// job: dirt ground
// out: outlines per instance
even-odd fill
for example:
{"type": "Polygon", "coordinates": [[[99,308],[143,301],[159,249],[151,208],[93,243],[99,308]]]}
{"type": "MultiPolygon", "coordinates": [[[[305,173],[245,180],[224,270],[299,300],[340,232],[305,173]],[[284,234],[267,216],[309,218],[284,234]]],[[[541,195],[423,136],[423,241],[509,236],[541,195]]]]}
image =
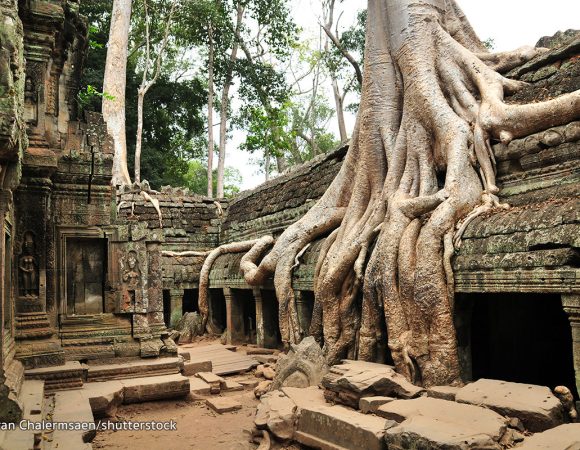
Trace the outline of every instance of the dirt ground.
{"type": "Polygon", "coordinates": [[[117,412],[117,421],[159,421],[166,422],[174,419],[177,425],[177,431],[99,431],[93,442],[93,449],[139,449],[146,450],[197,449],[238,450],[256,449],[257,445],[249,443],[257,402],[252,391],[240,391],[220,394],[220,396],[235,397],[242,405],[242,409],[234,412],[218,414],[205,405],[205,401],[189,397],[182,400],[172,400],[120,406],[117,412]]]}
{"type": "MultiPolygon", "coordinates": [[[[155,450],[190,449],[211,450],[244,450],[257,448],[256,444],[250,443],[253,422],[258,402],[252,390],[223,392],[219,396],[236,398],[242,405],[242,410],[221,414],[216,413],[205,404],[205,398],[217,396],[190,396],[184,399],[161,401],[119,406],[115,421],[154,421],[167,422],[173,419],[177,427],[177,431],[99,431],[93,442],[93,449],[124,449],[155,450]]],[[[223,377],[234,380],[251,379],[256,380],[252,371],[246,374],[223,377]]],[[[189,346],[207,345],[220,342],[214,339],[202,339],[189,346]]],[[[246,348],[240,347],[237,351],[244,352],[246,348]]]]}

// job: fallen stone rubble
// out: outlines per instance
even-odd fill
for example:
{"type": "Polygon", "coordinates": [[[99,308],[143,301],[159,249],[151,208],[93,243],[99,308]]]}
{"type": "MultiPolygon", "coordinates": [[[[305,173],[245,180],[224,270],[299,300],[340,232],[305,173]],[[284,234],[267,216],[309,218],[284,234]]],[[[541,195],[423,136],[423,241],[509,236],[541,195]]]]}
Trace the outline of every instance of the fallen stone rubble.
{"type": "Polygon", "coordinates": [[[412,385],[389,366],[357,361],[345,361],[339,365],[331,367],[320,385],[303,388],[288,387],[262,392],[255,419],[256,436],[263,436],[264,431],[269,432],[267,447],[294,442],[313,448],[330,449],[352,449],[393,450],[414,449],[447,450],[486,449],[565,450],[580,449],[580,423],[567,423],[569,416],[559,398],[547,387],[494,380],[482,379],[462,387],[437,386],[425,389],[412,385]]]}

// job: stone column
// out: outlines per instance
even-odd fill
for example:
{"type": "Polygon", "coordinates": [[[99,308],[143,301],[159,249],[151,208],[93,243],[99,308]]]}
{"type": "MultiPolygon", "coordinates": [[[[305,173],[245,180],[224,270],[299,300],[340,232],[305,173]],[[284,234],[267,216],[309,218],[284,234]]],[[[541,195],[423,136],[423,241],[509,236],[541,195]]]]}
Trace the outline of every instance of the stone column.
{"type": "Polygon", "coordinates": [[[576,382],[576,387],[579,393],[580,391],[580,294],[566,294],[562,296],[562,303],[564,310],[567,314],[570,322],[572,334],[573,353],[576,382]]]}
{"type": "Polygon", "coordinates": [[[302,337],[309,336],[309,330],[312,317],[313,304],[306,298],[300,290],[295,290],[294,293],[297,312],[300,328],[300,333],[302,337]]]}
{"type": "MultiPolygon", "coordinates": [[[[170,289],[170,320],[173,318],[176,311],[182,312],[183,303],[184,289],[170,289]]],[[[174,324],[170,324],[173,326],[174,324]]]]}
{"type": "Polygon", "coordinates": [[[227,344],[236,344],[245,342],[245,337],[243,315],[243,309],[241,303],[236,299],[235,290],[228,288],[224,288],[223,291],[226,303],[227,323],[227,344]]]}
{"type": "Polygon", "coordinates": [[[162,269],[161,266],[161,247],[159,242],[149,240],[146,244],[148,262],[147,283],[147,295],[148,301],[147,308],[147,312],[149,328],[153,336],[159,336],[166,331],[163,315],[162,269]]]}
{"type": "Polygon", "coordinates": [[[265,337],[264,326],[265,326],[263,310],[263,300],[261,290],[260,288],[253,288],[253,295],[255,300],[256,316],[256,342],[258,347],[265,347],[265,337]]]}

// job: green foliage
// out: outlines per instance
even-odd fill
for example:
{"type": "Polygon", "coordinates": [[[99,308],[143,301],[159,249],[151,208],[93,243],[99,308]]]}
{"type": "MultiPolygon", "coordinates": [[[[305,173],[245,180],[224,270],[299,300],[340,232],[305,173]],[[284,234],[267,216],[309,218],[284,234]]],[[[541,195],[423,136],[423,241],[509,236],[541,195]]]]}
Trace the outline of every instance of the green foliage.
{"type": "MultiPolygon", "coordinates": [[[[141,170],[143,179],[147,179],[155,189],[167,184],[184,185],[190,159],[201,156],[205,152],[201,138],[205,132],[205,116],[203,110],[207,96],[205,83],[199,76],[175,77],[176,73],[188,72],[188,62],[182,63],[178,56],[184,49],[175,37],[168,53],[167,66],[144,100],[144,125],[141,170]]],[[[97,44],[90,46],[81,81],[82,90],[79,94],[79,102],[85,110],[101,111],[102,91],[112,0],[81,1],[81,13],[87,17],[90,31],[90,40],[97,44]]],[[[128,163],[132,171],[137,123],[137,92],[142,76],[138,62],[142,50],[143,24],[139,10],[142,6],[142,1],[135,1],[132,26],[130,55],[127,66],[126,111],[126,125],[128,156],[128,163]]],[[[154,1],[148,0],[149,12],[152,18],[151,27],[153,41],[159,40],[162,23],[158,20],[166,11],[168,1],[154,1]]],[[[178,29],[181,24],[177,23],[172,33],[179,36],[182,43],[184,38],[178,29]]]]}
{"type": "Polygon", "coordinates": [[[492,50],[495,48],[495,40],[492,38],[488,38],[484,40],[483,39],[482,43],[487,49],[491,51],[492,50]]]}
{"type": "MultiPolygon", "coordinates": [[[[207,163],[197,159],[195,160],[189,161],[187,174],[185,176],[185,182],[183,186],[187,187],[194,193],[205,196],[207,192],[207,163]]],[[[225,197],[232,197],[238,193],[240,189],[240,185],[242,181],[242,177],[238,169],[230,167],[226,167],[224,171],[224,193],[225,197]]],[[[213,172],[213,185],[214,193],[217,188],[217,168],[213,172]]]]}

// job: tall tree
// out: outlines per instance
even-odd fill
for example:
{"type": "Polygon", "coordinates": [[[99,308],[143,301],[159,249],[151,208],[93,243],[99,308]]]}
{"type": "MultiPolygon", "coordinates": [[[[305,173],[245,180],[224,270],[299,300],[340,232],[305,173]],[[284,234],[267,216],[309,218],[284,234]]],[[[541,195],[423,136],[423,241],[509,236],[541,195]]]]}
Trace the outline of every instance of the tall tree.
{"type": "Polygon", "coordinates": [[[150,29],[150,21],[149,10],[147,0],[143,0],[143,4],[145,32],[145,49],[142,80],[138,90],[137,117],[137,127],[134,166],[135,183],[141,183],[141,157],[142,145],[143,123],[143,111],[145,95],[156,82],[161,72],[164,55],[168,43],[174,12],[177,5],[177,0],[172,1],[168,15],[164,19],[164,27],[161,42],[157,46],[152,40],[150,29]],[[153,61],[151,58],[152,53],[155,54],[153,61]]]}
{"type": "MultiPolygon", "coordinates": [[[[206,132],[206,122],[204,109],[207,99],[207,93],[203,73],[193,70],[188,62],[189,49],[203,40],[203,33],[192,27],[196,15],[192,15],[189,1],[184,3],[174,13],[175,18],[163,68],[154,86],[144,99],[141,173],[155,189],[165,185],[183,185],[188,171],[188,160],[204,157],[208,145],[203,136],[206,132]]],[[[88,20],[91,46],[85,63],[81,81],[82,93],[79,97],[80,106],[87,110],[100,111],[102,107],[103,80],[111,15],[112,0],[81,1],[80,11],[88,20]]],[[[127,98],[135,98],[142,79],[143,64],[138,64],[144,50],[145,32],[141,2],[134,2],[132,10],[132,25],[129,44],[131,48],[127,62],[126,91],[127,98]]],[[[136,145],[137,113],[137,101],[127,101],[126,106],[127,159],[128,170],[132,170],[134,150],[136,145]]],[[[152,40],[157,45],[161,41],[165,24],[163,20],[168,14],[155,14],[158,8],[168,9],[168,3],[160,0],[149,0],[152,12],[151,28],[152,40]]]]}
{"type": "Polygon", "coordinates": [[[107,125],[107,129],[114,142],[114,154],[112,184],[116,186],[130,183],[130,178],[127,166],[127,149],[125,125],[125,97],[127,60],[132,0],[114,0],[111,15],[111,21],[103,85],[103,91],[109,94],[103,99],[102,110],[104,119],[107,125]]]}
{"type": "Polygon", "coordinates": [[[207,189],[206,193],[209,198],[213,198],[213,160],[215,143],[214,142],[213,118],[214,110],[214,87],[215,81],[214,77],[215,49],[213,26],[211,20],[208,26],[208,99],[207,106],[208,112],[207,116],[208,130],[208,151],[207,174],[207,189]]]}
{"type": "Polygon", "coordinates": [[[244,15],[245,6],[243,2],[238,2],[236,6],[236,20],[233,29],[233,43],[225,65],[224,80],[223,82],[220,106],[220,131],[217,176],[217,189],[216,194],[218,198],[223,198],[224,194],[224,176],[227,136],[228,111],[230,103],[229,93],[233,82],[234,74],[234,69],[237,58],[244,15]]]}
{"type": "Polygon", "coordinates": [[[503,102],[505,94],[520,90],[525,84],[500,75],[537,54],[539,49],[524,49],[491,55],[478,38],[455,0],[369,0],[361,103],[349,151],[338,175],[315,206],[277,239],[271,252],[261,258],[274,241],[270,236],[260,239],[241,260],[240,267],[248,284],[262,284],[272,273],[279,303],[281,339],[289,343],[301,340],[291,278],[296,255],[313,240],[327,235],[317,263],[314,284],[316,302],[311,331],[323,343],[326,358],[332,365],[347,355],[367,360],[382,360],[385,352],[381,321],[386,321],[388,344],[397,369],[410,380],[427,386],[456,384],[461,381],[453,318],[453,276],[450,261],[459,220],[499,205],[491,139],[504,142],[580,118],[580,90],[543,102],[524,105],[503,102]],[[363,285],[362,309],[356,299],[363,285]]]}

